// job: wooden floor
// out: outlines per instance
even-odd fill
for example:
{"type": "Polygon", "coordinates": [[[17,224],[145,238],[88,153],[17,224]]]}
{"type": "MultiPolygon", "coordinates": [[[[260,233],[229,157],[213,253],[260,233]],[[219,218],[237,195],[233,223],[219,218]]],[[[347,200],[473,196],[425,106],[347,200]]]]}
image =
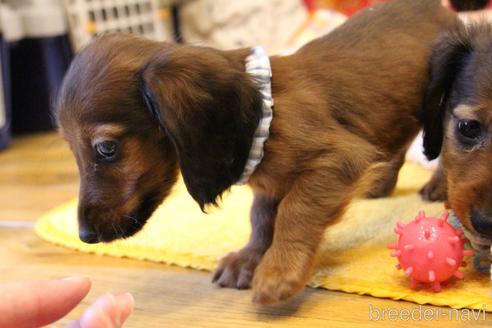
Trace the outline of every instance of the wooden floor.
{"type": "MultiPolygon", "coordinates": [[[[87,299],[71,314],[61,324],[77,317],[85,307],[103,292],[131,292],[136,298],[136,308],[126,327],[274,327],[365,327],[377,324],[382,327],[431,327],[441,323],[443,327],[489,327],[492,315],[478,321],[446,320],[442,314],[438,320],[393,321],[386,315],[385,320],[374,321],[381,309],[396,311],[407,309],[418,315],[418,306],[411,303],[319,290],[308,289],[300,296],[289,303],[273,307],[257,307],[250,302],[250,292],[215,288],[210,282],[210,273],[127,259],[122,259],[84,254],[52,245],[39,239],[33,232],[32,223],[44,211],[76,196],[78,187],[78,177],[75,164],[65,144],[54,133],[16,138],[10,149],[0,153],[0,283],[14,280],[55,278],[71,275],[85,275],[93,280],[93,288],[87,299]]],[[[434,311],[449,311],[445,308],[423,307],[422,312],[428,308],[434,311]]]]}

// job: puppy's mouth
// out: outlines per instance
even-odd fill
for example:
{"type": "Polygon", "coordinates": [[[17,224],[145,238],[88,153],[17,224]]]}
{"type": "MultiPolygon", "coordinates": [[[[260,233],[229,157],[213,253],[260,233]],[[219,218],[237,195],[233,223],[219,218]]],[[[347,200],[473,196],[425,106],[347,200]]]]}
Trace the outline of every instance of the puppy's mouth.
{"type": "Polygon", "coordinates": [[[490,225],[487,220],[476,211],[473,210],[469,216],[469,220],[472,227],[471,229],[466,227],[463,223],[464,222],[453,210],[452,213],[454,217],[455,217],[457,221],[461,222],[461,228],[465,228],[467,237],[472,238],[476,241],[478,241],[482,244],[487,245],[492,245],[492,235],[491,230],[487,229],[490,225]]]}
{"type": "Polygon", "coordinates": [[[90,224],[79,221],[79,237],[83,242],[91,244],[102,242],[107,243],[118,239],[122,239],[130,237],[140,231],[162,200],[161,193],[153,191],[146,194],[143,198],[138,208],[129,214],[124,215],[117,221],[109,219],[110,220],[101,219],[89,220],[97,223],[90,224]]]}

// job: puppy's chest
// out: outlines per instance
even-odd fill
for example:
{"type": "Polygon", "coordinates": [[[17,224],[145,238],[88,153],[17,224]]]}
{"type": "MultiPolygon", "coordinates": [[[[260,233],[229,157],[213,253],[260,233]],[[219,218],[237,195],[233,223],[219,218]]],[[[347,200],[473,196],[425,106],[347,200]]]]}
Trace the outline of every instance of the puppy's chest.
{"type": "Polygon", "coordinates": [[[270,197],[277,199],[282,199],[290,188],[292,184],[292,180],[291,178],[279,175],[278,172],[272,174],[268,174],[265,170],[261,170],[251,178],[249,182],[249,186],[253,189],[255,193],[261,193],[270,197]]]}

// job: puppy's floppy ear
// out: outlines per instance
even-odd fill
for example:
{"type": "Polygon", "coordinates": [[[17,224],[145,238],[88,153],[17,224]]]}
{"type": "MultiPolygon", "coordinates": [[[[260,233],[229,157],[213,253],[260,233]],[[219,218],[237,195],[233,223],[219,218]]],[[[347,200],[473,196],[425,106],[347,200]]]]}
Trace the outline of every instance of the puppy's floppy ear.
{"type": "Polygon", "coordinates": [[[177,46],[169,49],[151,60],[140,73],[141,91],[148,107],[160,126],[172,141],[176,149],[181,170],[187,189],[203,210],[206,204],[216,204],[216,199],[233,184],[239,180],[248,158],[254,134],[261,116],[262,98],[254,83],[244,71],[244,62],[233,62],[232,58],[225,57],[227,53],[208,48],[177,46]]]}
{"type": "Polygon", "coordinates": [[[468,54],[472,53],[472,34],[465,26],[460,24],[454,30],[443,35],[434,47],[431,59],[430,68],[430,75],[427,88],[425,94],[423,106],[424,136],[423,140],[424,152],[429,161],[438,157],[442,147],[444,130],[443,121],[445,112],[448,107],[450,95],[457,76],[463,68],[468,54]]]}

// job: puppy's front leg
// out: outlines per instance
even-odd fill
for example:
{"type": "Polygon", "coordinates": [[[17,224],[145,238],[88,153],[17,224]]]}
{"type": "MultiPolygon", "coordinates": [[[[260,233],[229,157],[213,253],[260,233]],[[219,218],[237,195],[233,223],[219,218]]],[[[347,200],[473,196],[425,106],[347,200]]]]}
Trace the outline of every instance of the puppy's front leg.
{"type": "Polygon", "coordinates": [[[301,291],[309,280],[313,267],[314,258],[325,229],[329,223],[340,217],[351,198],[353,183],[356,178],[354,173],[345,172],[340,166],[335,168],[320,169],[308,175],[299,177],[290,191],[280,203],[275,221],[275,230],[273,242],[255,271],[253,282],[253,301],[262,304],[269,304],[286,299],[301,291]]]}
{"type": "Polygon", "coordinates": [[[419,192],[421,196],[424,200],[431,201],[447,201],[447,179],[446,172],[440,159],[438,166],[436,170],[433,174],[430,180],[423,186],[419,192]]]}
{"type": "Polygon", "coordinates": [[[378,198],[385,197],[389,196],[394,189],[396,185],[398,179],[398,175],[401,168],[405,160],[406,148],[401,154],[397,155],[388,163],[387,168],[381,177],[380,177],[374,181],[374,184],[371,188],[366,194],[366,198],[378,198]]]}
{"type": "Polygon", "coordinates": [[[278,204],[276,200],[260,193],[255,193],[254,200],[251,210],[250,219],[251,219],[252,231],[248,244],[239,251],[228,254],[220,263],[214,274],[213,281],[222,287],[226,287],[242,289],[250,288],[253,275],[255,270],[263,255],[272,243],[274,222],[278,204]]]}

